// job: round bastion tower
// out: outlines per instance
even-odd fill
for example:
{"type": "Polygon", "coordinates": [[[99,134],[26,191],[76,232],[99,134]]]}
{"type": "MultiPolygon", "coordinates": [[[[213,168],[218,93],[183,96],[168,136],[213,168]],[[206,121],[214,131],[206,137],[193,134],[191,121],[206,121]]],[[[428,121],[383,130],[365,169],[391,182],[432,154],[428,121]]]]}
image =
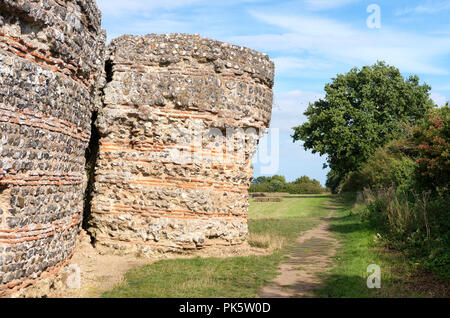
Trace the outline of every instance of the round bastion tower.
{"type": "Polygon", "coordinates": [[[35,282],[37,278],[53,277],[69,259],[73,253],[83,214],[83,196],[86,182],[85,171],[85,153],[91,135],[91,116],[96,100],[97,80],[102,69],[106,35],[101,26],[101,15],[94,0],[0,0],[0,296],[8,295],[35,282]]]}
{"type": "Polygon", "coordinates": [[[108,82],[104,91],[104,105],[98,116],[97,125],[100,137],[100,144],[95,173],[95,180],[89,230],[95,239],[96,247],[126,252],[140,252],[146,255],[169,252],[182,252],[212,246],[230,246],[246,242],[247,232],[248,189],[252,175],[251,159],[256,151],[258,139],[264,134],[270,122],[273,97],[274,64],[267,56],[249,49],[193,35],[181,34],[149,35],[142,36],[121,36],[110,43],[106,60],[108,82]]]}

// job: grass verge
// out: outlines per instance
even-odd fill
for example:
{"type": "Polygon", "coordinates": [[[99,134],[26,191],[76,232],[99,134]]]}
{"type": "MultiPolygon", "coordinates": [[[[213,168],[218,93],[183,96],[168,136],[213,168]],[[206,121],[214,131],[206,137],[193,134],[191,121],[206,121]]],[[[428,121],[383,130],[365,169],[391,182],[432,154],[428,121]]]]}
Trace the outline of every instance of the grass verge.
{"type": "Polygon", "coordinates": [[[250,238],[249,243],[254,246],[273,249],[273,254],[262,256],[252,256],[225,258],[207,258],[175,259],[159,261],[140,268],[136,268],[127,273],[124,282],[113,289],[104,293],[102,297],[134,297],[139,298],[156,297],[160,298],[179,297],[189,298],[208,297],[257,297],[259,290],[276,276],[278,267],[287,251],[298,236],[303,232],[312,228],[319,223],[321,217],[327,216],[330,210],[323,204],[331,197],[326,195],[298,196],[288,196],[281,202],[250,202],[249,221],[250,238]]]}
{"type": "Polygon", "coordinates": [[[350,200],[338,202],[338,208],[331,222],[330,230],[339,241],[341,246],[337,251],[334,262],[336,267],[329,272],[322,274],[324,286],[316,291],[316,295],[320,297],[442,297],[449,296],[448,284],[435,278],[429,273],[420,270],[420,264],[414,263],[407,259],[405,255],[398,251],[389,250],[379,241],[377,232],[367,223],[360,220],[361,207],[353,207],[350,200]],[[367,268],[370,264],[375,264],[381,267],[381,288],[369,289],[366,282],[369,275],[367,268]]]}

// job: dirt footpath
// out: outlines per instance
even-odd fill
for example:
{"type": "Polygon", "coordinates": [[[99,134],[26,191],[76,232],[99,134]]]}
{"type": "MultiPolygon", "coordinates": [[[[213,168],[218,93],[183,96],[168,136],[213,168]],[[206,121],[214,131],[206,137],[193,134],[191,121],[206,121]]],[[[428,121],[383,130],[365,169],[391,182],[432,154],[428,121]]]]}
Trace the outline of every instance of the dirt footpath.
{"type": "Polygon", "coordinates": [[[328,229],[329,225],[329,220],[332,216],[334,212],[333,210],[318,226],[306,232],[297,239],[296,245],[292,251],[288,256],[289,260],[281,265],[279,269],[281,273],[275,279],[272,284],[265,287],[260,291],[259,296],[266,298],[308,297],[314,297],[313,290],[317,288],[321,285],[321,280],[319,274],[329,270],[333,267],[332,262],[338,246],[338,241],[332,237],[328,229]]]}

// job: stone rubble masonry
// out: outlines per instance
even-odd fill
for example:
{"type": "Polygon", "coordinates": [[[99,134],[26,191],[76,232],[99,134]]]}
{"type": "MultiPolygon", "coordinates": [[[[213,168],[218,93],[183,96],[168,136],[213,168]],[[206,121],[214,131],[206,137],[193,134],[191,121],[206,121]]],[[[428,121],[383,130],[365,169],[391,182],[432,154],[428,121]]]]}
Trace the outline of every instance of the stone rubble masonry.
{"type": "Polygon", "coordinates": [[[97,124],[100,135],[100,147],[97,159],[89,229],[97,248],[120,253],[137,253],[147,256],[170,252],[181,253],[194,251],[205,247],[229,246],[244,243],[247,237],[248,189],[252,175],[251,159],[256,151],[257,142],[270,124],[273,96],[274,64],[267,56],[248,49],[193,35],[181,34],[149,35],[142,36],[122,36],[112,41],[106,55],[107,82],[104,92],[104,104],[98,115],[97,124]],[[212,130],[223,133],[222,140],[207,134],[212,130]]]}
{"type": "Polygon", "coordinates": [[[33,283],[36,279],[53,275],[68,261],[73,253],[77,234],[82,216],[85,181],[85,151],[90,141],[92,112],[95,106],[97,88],[103,66],[106,35],[101,26],[101,15],[94,0],[0,0],[0,9],[0,296],[7,295],[33,283]]]}
{"type": "Polygon", "coordinates": [[[210,246],[228,246],[245,243],[247,235],[248,189],[252,174],[251,158],[256,151],[258,141],[270,123],[273,95],[274,66],[267,56],[248,49],[204,38],[197,35],[175,34],[119,37],[105,49],[106,33],[101,27],[101,15],[94,0],[0,0],[0,296],[12,295],[37,281],[52,279],[71,259],[83,217],[89,217],[89,230],[98,248],[123,253],[130,252],[150,256],[161,253],[193,251],[210,246]],[[89,142],[98,143],[99,151],[95,165],[95,178],[89,215],[83,216],[84,193],[87,185],[85,157],[89,142]],[[100,139],[91,138],[91,123],[94,111],[98,112],[96,124],[100,139]]]}

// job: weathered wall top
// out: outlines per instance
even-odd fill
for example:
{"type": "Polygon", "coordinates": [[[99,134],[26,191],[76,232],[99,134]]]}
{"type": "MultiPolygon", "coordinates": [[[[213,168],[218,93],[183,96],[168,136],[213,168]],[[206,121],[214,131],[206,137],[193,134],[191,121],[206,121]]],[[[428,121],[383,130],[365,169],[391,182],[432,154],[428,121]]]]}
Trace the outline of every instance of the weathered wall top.
{"type": "MultiPolygon", "coordinates": [[[[6,34],[13,39],[19,38],[24,42],[20,43],[29,49],[36,49],[44,54],[43,58],[34,56],[47,64],[58,66],[64,66],[75,76],[88,81],[95,79],[95,75],[91,71],[100,67],[103,63],[103,59],[98,53],[101,47],[103,47],[106,40],[106,33],[101,27],[101,14],[94,0],[1,0],[0,5],[0,12],[5,13],[0,16],[0,34],[6,34]]],[[[15,48],[22,51],[20,47],[15,48]]]]}
{"type": "Polygon", "coordinates": [[[140,36],[124,35],[113,40],[110,45],[111,50],[115,51],[114,55],[117,63],[120,63],[132,60],[135,63],[167,65],[178,63],[184,59],[188,58],[192,58],[196,60],[200,63],[213,62],[215,68],[217,72],[223,72],[228,69],[232,70],[234,74],[241,75],[245,72],[258,79],[272,88],[274,79],[274,65],[267,55],[242,46],[238,46],[203,37],[195,34],[172,33],[170,34],[151,34],[140,36]]]}
{"type": "Polygon", "coordinates": [[[109,47],[109,63],[112,67],[113,76],[105,91],[105,104],[120,102],[124,104],[145,105],[152,104],[161,106],[171,104],[178,108],[193,109],[215,113],[220,117],[241,120],[241,126],[266,127],[270,124],[272,105],[272,89],[274,78],[274,65],[267,55],[245,48],[194,35],[177,33],[173,34],[150,34],[143,36],[125,35],[113,40],[109,47]],[[160,70],[155,74],[155,67],[160,70]],[[218,77],[212,74],[221,74],[218,77]]]}

